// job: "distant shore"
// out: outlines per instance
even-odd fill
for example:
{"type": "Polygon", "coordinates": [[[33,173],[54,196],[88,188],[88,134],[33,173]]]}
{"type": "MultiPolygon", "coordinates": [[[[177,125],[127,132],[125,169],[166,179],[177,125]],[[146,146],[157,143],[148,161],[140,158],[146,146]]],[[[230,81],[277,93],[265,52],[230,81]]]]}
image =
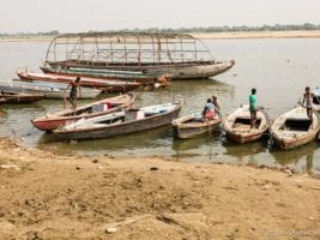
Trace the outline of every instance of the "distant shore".
{"type": "Polygon", "coordinates": [[[229,32],[207,33],[195,33],[190,35],[192,35],[198,38],[205,39],[232,39],[253,38],[320,38],[320,30],[314,30],[306,31],[308,30],[304,30],[302,31],[259,31],[253,32],[255,31],[245,32],[229,32]]]}
{"type": "MultiPolygon", "coordinates": [[[[229,39],[262,38],[320,38],[320,30],[301,30],[297,31],[259,31],[237,32],[225,32],[203,33],[190,33],[189,35],[202,39],[229,39]]],[[[54,36],[10,36],[8,37],[0,37],[0,42],[50,42],[54,36]]]]}

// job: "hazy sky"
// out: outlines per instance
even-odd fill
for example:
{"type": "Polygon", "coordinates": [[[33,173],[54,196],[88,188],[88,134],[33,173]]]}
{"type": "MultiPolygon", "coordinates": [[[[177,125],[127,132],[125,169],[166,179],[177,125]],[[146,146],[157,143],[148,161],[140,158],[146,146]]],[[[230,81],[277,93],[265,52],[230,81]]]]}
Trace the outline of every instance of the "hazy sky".
{"type": "Polygon", "coordinates": [[[74,32],[94,30],[100,31],[125,29],[166,28],[224,26],[239,26],[243,25],[252,26],[283,24],[301,24],[305,23],[320,24],[320,0],[207,0],[98,0],[91,0],[87,1],[75,0],[5,0],[0,9],[0,33],[33,32],[58,30],[60,32],[74,32]]]}

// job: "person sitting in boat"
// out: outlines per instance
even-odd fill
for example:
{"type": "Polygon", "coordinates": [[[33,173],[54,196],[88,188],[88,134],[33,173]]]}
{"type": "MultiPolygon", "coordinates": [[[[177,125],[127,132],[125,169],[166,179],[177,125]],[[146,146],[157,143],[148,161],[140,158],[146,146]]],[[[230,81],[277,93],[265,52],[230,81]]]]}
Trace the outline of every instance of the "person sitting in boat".
{"type": "Polygon", "coordinates": [[[203,115],[205,120],[210,120],[214,119],[215,115],[216,115],[215,108],[216,108],[211,98],[208,98],[203,111],[203,115]]]}
{"type": "Polygon", "coordinates": [[[76,80],[70,82],[67,88],[67,89],[71,88],[69,94],[68,98],[65,97],[64,106],[65,110],[66,109],[67,101],[71,103],[73,111],[76,111],[77,107],[77,103],[76,101],[79,95],[81,90],[80,85],[80,77],[77,77],[76,80]]]}

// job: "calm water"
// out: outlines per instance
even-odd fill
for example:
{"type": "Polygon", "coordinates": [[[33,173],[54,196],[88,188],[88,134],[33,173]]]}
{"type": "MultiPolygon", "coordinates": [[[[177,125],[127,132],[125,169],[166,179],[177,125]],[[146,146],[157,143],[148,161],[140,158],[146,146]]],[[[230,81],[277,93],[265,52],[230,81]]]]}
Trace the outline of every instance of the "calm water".
{"type": "MultiPolygon", "coordinates": [[[[316,39],[238,39],[236,40],[206,40],[205,42],[217,60],[234,59],[237,63],[231,70],[210,80],[174,81],[168,89],[159,90],[151,92],[139,91],[136,106],[145,106],[151,104],[185,99],[187,104],[183,109],[181,114],[199,111],[202,107],[207,97],[216,94],[219,98],[225,114],[229,113],[241,104],[246,103],[250,89],[256,87],[259,104],[265,106],[273,118],[293,107],[304,90],[305,86],[315,87],[320,85],[319,73],[320,65],[320,41],[316,39]]],[[[169,126],[146,132],[106,139],[73,143],[62,141],[50,135],[37,130],[30,124],[30,119],[62,108],[62,101],[52,100],[45,100],[35,104],[14,106],[8,105],[0,107],[3,113],[0,117],[0,136],[6,136],[22,139],[24,146],[31,148],[47,148],[65,152],[76,152],[87,155],[100,154],[114,156],[166,156],[173,157],[180,161],[221,162],[260,164],[272,166],[288,166],[303,171],[320,173],[320,157],[319,142],[315,142],[291,151],[278,151],[273,149],[269,150],[266,146],[267,140],[243,145],[238,145],[228,141],[218,128],[214,133],[187,140],[174,140],[172,130],[169,126]]],[[[16,77],[15,70],[24,66],[33,71],[39,71],[38,67],[44,59],[48,43],[0,43],[0,53],[1,65],[0,78],[8,80],[16,77]]]]}

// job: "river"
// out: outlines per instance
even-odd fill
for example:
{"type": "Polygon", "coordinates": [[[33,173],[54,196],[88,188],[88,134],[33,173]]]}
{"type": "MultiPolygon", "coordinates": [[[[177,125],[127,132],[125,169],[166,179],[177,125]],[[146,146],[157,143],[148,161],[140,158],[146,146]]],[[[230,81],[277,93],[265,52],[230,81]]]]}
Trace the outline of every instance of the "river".
{"type": "MultiPolygon", "coordinates": [[[[320,85],[319,77],[320,61],[320,41],[316,38],[297,38],[293,39],[240,39],[208,40],[204,41],[217,60],[235,59],[236,65],[227,72],[217,76],[213,79],[200,80],[173,81],[167,89],[159,89],[155,91],[139,91],[136,106],[143,106],[163,102],[169,102],[184,99],[186,103],[182,110],[181,114],[199,111],[203,106],[207,98],[213,94],[217,95],[222,106],[224,115],[230,113],[237,107],[247,103],[251,87],[257,88],[258,103],[267,109],[272,119],[295,106],[307,85],[313,88],[320,85]]],[[[34,104],[1,106],[0,126],[0,136],[14,138],[20,141],[27,148],[48,148],[66,153],[75,153],[87,155],[131,156],[144,157],[154,156],[173,157],[179,161],[222,162],[262,165],[277,167],[286,166],[302,172],[315,173],[320,173],[320,152],[317,141],[296,149],[288,151],[283,151],[267,148],[267,139],[257,142],[242,145],[238,145],[226,139],[222,131],[218,128],[211,134],[206,134],[193,139],[185,140],[175,140],[170,126],[164,127],[143,133],[133,134],[106,139],[76,142],[68,142],[57,139],[51,135],[37,130],[29,121],[33,118],[62,108],[62,101],[56,100],[45,100],[34,104]]],[[[17,78],[15,71],[19,68],[27,68],[32,71],[40,71],[39,67],[45,58],[48,42],[0,42],[0,53],[1,65],[0,78],[6,80],[17,78]]],[[[79,105],[86,101],[79,101],[79,105]]]]}

